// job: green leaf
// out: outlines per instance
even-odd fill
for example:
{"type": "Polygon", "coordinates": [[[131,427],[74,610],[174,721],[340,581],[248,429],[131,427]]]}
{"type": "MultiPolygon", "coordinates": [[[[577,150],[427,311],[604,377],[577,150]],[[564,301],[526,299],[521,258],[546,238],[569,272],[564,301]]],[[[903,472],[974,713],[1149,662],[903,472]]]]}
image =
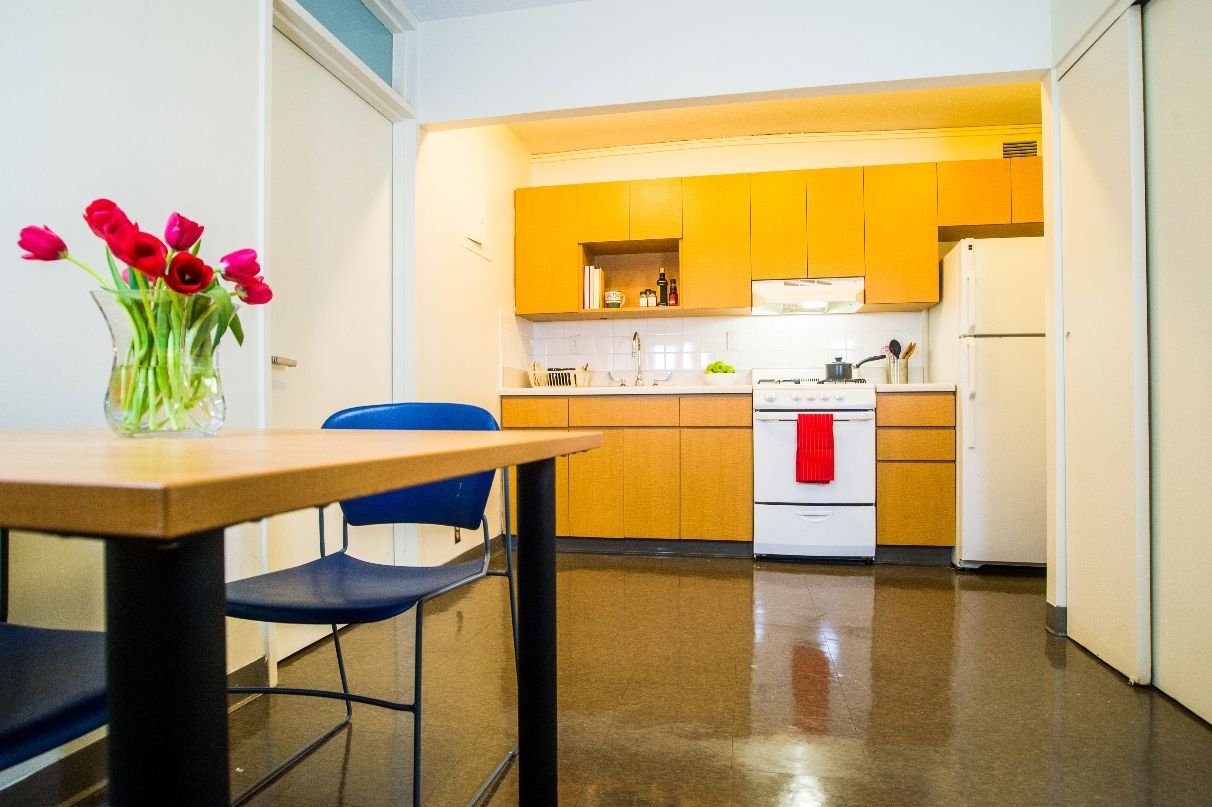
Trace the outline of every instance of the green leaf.
{"type": "Polygon", "coordinates": [[[129,288],[128,284],[122,279],[120,270],[118,269],[111,251],[107,246],[105,252],[106,259],[109,267],[114,284],[117,289],[129,288]]]}
{"type": "Polygon", "coordinates": [[[238,315],[234,315],[231,320],[230,325],[231,330],[237,342],[237,344],[242,346],[244,339],[244,333],[238,315]]]}
{"type": "Polygon", "coordinates": [[[216,320],[214,344],[218,345],[222,337],[230,327],[238,343],[242,345],[243,339],[243,331],[238,329],[238,322],[235,318],[234,309],[229,292],[216,283],[204,293],[214,301],[216,308],[216,320]]]}

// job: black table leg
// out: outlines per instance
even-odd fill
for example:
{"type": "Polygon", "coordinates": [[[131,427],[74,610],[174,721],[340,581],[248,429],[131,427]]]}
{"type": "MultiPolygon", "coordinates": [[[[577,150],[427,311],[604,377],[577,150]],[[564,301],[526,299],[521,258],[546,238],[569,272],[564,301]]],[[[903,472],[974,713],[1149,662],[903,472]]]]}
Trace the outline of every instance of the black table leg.
{"type": "Polygon", "coordinates": [[[555,807],[558,799],[557,739],[556,599],[555,504],[554,458],[519,466],[518,522],[519,647],[519,774],[520,804],[530,807],[555,807]]]}
{"type": "Polygon", "coordinates": [[[107,682],[109,715],[109,803],[115,807],[135,805],[227,805],[229,801],[224,584],[224,534],[220,529],[174,540],[110,539],[106,545],[107,682]]]}

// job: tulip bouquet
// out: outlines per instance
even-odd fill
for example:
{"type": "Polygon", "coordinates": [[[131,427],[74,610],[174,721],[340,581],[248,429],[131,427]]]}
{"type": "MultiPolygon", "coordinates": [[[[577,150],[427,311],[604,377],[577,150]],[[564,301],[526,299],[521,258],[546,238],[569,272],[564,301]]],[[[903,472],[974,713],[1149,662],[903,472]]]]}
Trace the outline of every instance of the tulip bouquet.
{"type": "Polygon", "coordinates": [[[104,241],[109,277],[71,255],[63,239],[46,226],[22,228],[18,242],[26,260],[53,261],[66,260],[84,269],[103,286],[92,294],[104,314],[114,340],[114,364],[104,406],[111,428],[123,435],[169,433],[214,434],[223,423],[225,408],[214,352],[227,331],[242,345],[243,333],[233,297],[250,305],[267,304],[273,295],[262,277],[255,250],[241,249],[221,257],[218,271],[199,258],[203,226],[175,212],[167,220],[163,240],[139,228],[113,201],[98,198],[87,207],[83,216],[91,231],[104,241]],[[221,285],[220,279],[232,284],[232,291],[221,285]]]}

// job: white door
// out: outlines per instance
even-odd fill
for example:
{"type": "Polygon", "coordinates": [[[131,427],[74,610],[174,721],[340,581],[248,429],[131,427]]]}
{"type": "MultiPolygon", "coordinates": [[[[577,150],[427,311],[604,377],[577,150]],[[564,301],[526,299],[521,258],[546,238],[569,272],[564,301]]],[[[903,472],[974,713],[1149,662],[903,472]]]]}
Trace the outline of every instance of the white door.
{"type": "MultiPolygon", "coordinates": [[[[273,32],[269,257],[275,297],[270,315],[270,353],[297,361],[297,367],[273,366],[269,425],[276,428],[317,428],[329,414],[347,406],[391,400],[391,123],[279,32],[273,32]]],[[[318,556],[316,511],[273,517],[268,528],[268,563],[270,570],[296,565],[318,556]]],[[[327,633],[326,629],[307,626],[274,626],[270,635],[270,657],[275,663],[327,633]]],[[[354,554],[365,559],[391,562],[391,532],[385,528],[360,528],[354,554]]],[[[340,547],[339,511],[329,508],[329,547],[340,547]]]]}
{"type": "Polygon", "coordinates": [[[1212,162],[1205,139],[1212,128],[1212,57],[1206,47],[1207,32],[1212,29],[1212,5],[1205,0],[1154,0],[1144,7],[1144,41],[1149,213],[1149,274],[1153,497],[1153,530],[1154,684],[1207,721],[1212,721],[1212,686],[1208,685],[1212,662],[1212,635],[1206,619],[1212,608],[1212,543],[1207,538],[1207,526],[1212,520],[1212,503],[1206,485],[1208,458],[1212,453],[1212,420],[1207,415],[1207,402],[1212,399],[1212,377],[1199,371],[1198,348],[1208,332],[1208,301],[1212,299],[1212,273],[1194,267],[1206,267],[1212,239],[1206,220],[1212,205],[1212,162]]]}
{"type": "Polygon", "coordinates": [[[1140,6],[1131,6],[1059,81],[1065,409],[1067,608],[1068,633],[1072,638],[1139,684],[1151,682],[1148,382],[1144,233],[1143,124],[1140,6]]]}

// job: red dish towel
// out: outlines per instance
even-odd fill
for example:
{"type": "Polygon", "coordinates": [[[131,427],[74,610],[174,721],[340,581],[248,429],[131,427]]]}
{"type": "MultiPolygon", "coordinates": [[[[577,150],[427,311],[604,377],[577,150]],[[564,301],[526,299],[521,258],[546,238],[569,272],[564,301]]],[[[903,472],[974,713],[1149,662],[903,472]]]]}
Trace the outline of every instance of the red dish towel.
{"type": "Polygon", "coordinates": [[[834,455],[833,414],[802,413],[798,415],[796,465],[796,481],[802,483],[828,483],[835,479],[834,455]]]}

